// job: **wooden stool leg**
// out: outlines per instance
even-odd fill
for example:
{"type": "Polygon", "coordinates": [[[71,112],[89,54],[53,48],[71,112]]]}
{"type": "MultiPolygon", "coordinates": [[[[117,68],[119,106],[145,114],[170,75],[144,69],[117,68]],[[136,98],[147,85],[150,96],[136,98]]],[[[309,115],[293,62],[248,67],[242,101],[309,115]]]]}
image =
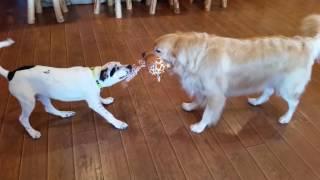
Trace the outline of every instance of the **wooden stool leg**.
{"type": "Polygon", "coordinates": [[[43,11],[41,3],[41,0],[35,0],[36,12],[36,13],[41,14],[43,11]]]}
{"type": "Polygon", "coordinates": [[[146,6],[150,6],[151,4],[151,0],[146,0],[146,6]]]}
{"type": "Polygon", "coordinates": [[[60,4],[60,0],[53,0],[53,5],[56,17],[58,23],[60,23],[64,22],[64,20],[61,10],[60,4]]]}
{"type": "Polygon", "coordinates": [[[122,13],[121,4],[121,0],[115,0],[115,10],[116,18],[122,18],[122,13]]]}
{"type": "Polygon", "coordinates": [[[65,0],[60,0],[60,4],[61,6],[62,12],[67,13],[68,11],[67,5],[65,0]]]}
{"type": "Polygon", "coordinates": [[[211,9],[212,0],[205,0],[205,9],[206,11],[210,11],[211,9]]]}
{"type": "Polygon", "coordinates": [[[222,0],[222,7],[225,8],[227,7],[227,0],[222,0]]]}
{"type": "Polygon", "coordinates": [[[107,0],[108,6],[110,7],[114,5],[114,1],[112,0],[107,0]]]}
{"type": "Polygon", "coordinates": [[[154,15],[156,11],[156,8],[157,0],[151,0],[150,11],[149,9],[149,14],[154,15]]]}
{"type": "Polygon", "coordinates": [[[100,0],[95,0],[94,3],[94,14],[99,14],[100,12],[100,0]]]}
{"type": "Polygon", "coordinates": [[[169,0],[169,2],[170,6],[174,6],[174,0],[169,0]]]}
{"type": "Polygon", "coordinates": [[[126,0],[127,10],[132,10],[132,1],[130,0],[126,0]]]}
{"type": "Polygon", "coordinates": [[[175,14],[179,14],[180,13],[179,0],[173,0],[174,2],[174,12],[175,14]]]}
{"type": "Polygon", "coordinates": [[[35,22],[35,4],[34,0],[29,0],[27,1],[28,5],[28,24],[34,24],[35,22]]]}

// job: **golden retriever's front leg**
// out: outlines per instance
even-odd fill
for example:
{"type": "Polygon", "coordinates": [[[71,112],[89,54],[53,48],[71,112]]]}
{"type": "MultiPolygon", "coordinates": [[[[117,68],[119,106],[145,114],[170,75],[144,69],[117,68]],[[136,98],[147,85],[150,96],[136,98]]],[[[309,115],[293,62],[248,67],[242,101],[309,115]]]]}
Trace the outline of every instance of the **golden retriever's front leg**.
{"type": "Polygon", "coordinates": [[[225,105],[225,101],[226,99],[224,95],[215,95],[217,96],[209,97],[207,99],[207,104],[204,111],[201,121],[197,123],[191,125],[191,131],[196,133],[200,133],[208,126],[217,124],[224,106],[225,105]]]}

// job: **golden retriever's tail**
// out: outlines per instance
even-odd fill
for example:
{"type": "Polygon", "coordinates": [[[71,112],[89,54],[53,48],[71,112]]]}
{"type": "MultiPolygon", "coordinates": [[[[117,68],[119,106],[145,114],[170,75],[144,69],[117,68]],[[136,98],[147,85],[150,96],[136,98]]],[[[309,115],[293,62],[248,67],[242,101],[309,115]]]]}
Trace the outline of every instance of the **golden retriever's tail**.
{"type": "Polygon", "coordinates": [[[315,15],[310,15],[303,19],[302,25],[301,29],[302,29],[304,35],[310,37],[314,38],[312,52],[313,55],[312,55],[317,63],[320,63],[320,15],[319,15],[313,14],[315,15]]]}
{"type": "Polygon", "coordinates": [[[319,15],[313,14],[315,15],[310,15],[303,19],[302,26],[301,28],[304,35],[307,36],[314,37],[319,35],[320,37],[320,15],[319,15]]]}

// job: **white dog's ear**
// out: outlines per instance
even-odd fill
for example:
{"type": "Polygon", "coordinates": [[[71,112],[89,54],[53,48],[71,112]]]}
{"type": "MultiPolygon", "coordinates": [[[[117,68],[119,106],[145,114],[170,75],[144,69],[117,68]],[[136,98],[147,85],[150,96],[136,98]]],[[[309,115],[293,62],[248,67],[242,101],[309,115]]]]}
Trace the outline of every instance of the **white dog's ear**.
{"type": "Polygon", "coordinates": [[[108,72],[108,68],[101,70],[99,79],[102,81],[103,81],[109,77],[108,72]]]}

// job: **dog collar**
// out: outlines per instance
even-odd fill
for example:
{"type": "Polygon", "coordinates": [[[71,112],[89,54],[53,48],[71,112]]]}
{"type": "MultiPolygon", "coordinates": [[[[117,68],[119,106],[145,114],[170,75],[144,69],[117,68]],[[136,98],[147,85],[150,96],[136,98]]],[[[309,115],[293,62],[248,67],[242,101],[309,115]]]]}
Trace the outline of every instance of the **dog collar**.
{"type": "Polygon", "coordinates": [[[96,82],[96,84],[99,89],[103,88],[98,79],[96,79],[95,68],[96,67],[90,67],[90,69],[94,78],[96,82]]]}

